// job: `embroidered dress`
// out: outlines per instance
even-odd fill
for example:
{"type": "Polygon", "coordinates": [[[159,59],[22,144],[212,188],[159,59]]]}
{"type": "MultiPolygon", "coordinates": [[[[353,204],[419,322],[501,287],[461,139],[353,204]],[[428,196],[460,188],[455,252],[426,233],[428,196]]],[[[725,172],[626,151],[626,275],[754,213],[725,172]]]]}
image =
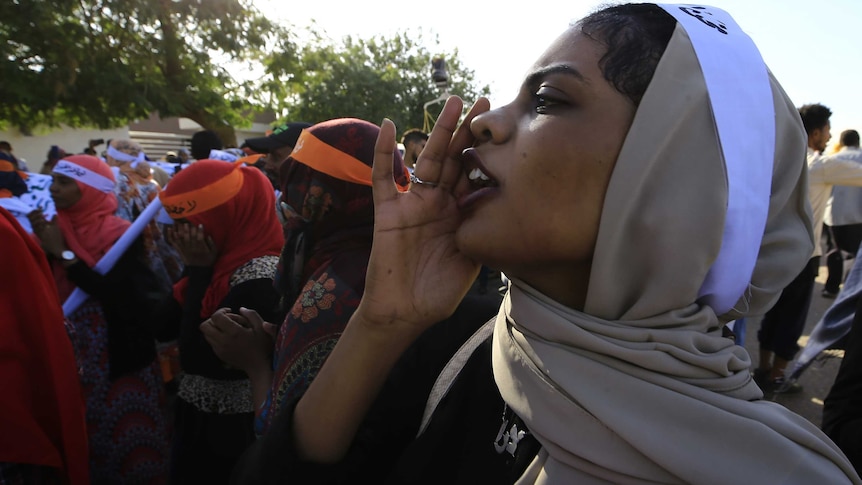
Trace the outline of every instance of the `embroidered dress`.
{"type": "MultiPolygon", "coordinates": [[[[365,287],[365,278],[373,231],[373,199],[370,184],[370,169],[378,127],[361,120],[346,118],[320,123],[304,131],[296,146],[303,146],[282,165],[282,192],[280,204],[284,218],[283,228],[286,242],[280,260],[276,283],[282,294],[282,306],[287,315],[280,326],[273,357],[273,382],[265,401],[257,411],[254,430],[260,435],[265,432],[274,416],[291,400],[305,392],[334,346],[359,303],[365,287]],[[344,172],[348,167],[352,171],[350,177],[344,172]],[[362,172],[369,177],[363,183],[362,172]]],[[[393,169],[401,183],[406,184],[405,170],[399,155],[393,159],[393,169]]]]}
{"type": "MultiPolygon", "coordinates": [[[[253,412],[253,403],[251,397],[251,386],[248,378],[230,379],[220,379],[187,373],[182,376],[180,381],[178,395],[181,399],[203,412],[221,414],[236,414],[253,412]]],[[[237,269],[230,279],[230,290],[240,287],[232,296],[236,295],[242,291],[241,284],[258,280],[272,281],[278,260],[278,256],[263,256],[252,260],[237,269]]],[[[230,295],[225,301],[230,301],[230,295]]]]}
{"type": "Polygon", "coordinates": [[[81,381],[86,403],[86,416],[89,436],[91,483],[153,484],[165,483],[168,460],[168,446],[167,425],[164,414],[165,396],[158,364],[155,360],[142,369],[114,379],[109,378],[108,327],[101,305],[91,298],[67,320],[73,328],[75,353],[82,367],[81,381]]]}
{"type": "Polygon", "coordinates": [[[179,382],[173,450],[172,481],[176,483],[226,483],[235,462],[253,439],[253,405],[249,380],[244,371],[229,366],[217,356],[201,331],[201,324],[221,308],[229,308],[234,314],[247,307],[271,322],[278,305],[278,294],[272,285],[279,252],[284,242],[274,208],[275,198],[268,180],[257,168],[215,160],[199,160],[177,174],[159,196],[166,212],[180,224],[190,224],[203,229],[218,254],[213,261],[185,267],[185,276],[174,285],[173,296],[166,303],[158,337],[163,340],[174,338],[178,340],[180,364],[185,375],[179,382]]]}
{"type": "MultiPolygon", "coordinates": [[[[235,462],[241,454],[254,440],[253,426],[254,410],[250,381],[243,372],[229,367],[216,358],[198,331],[193,337],[180,338],[180,357],[185,374],[181,374],[175,413],[173,452],[172,480],[178,483],[226,483],[235,462]]],[[[278,256],[263,256],[254,259],[238,268],[230,278],[230,290],[218,307],[230,307],[235,312],[244,307],[256,310],[265,318],[271,318],[279,298],[272,285],[278,256]]],[[[198,316],[199,301],[210,280],[210,274],[190,270],[185,295],[198,301],[198,305],[186,305],[184,312],[180,311],[186,328],[199,326],[204,318],[198,316]]],[[[207,270],[200,268],[188,268],[192,270],[207,270]]]]}
{"type": "Polygon", "coordinates": [[[359,266],[357,261],[367,261],[370,248],[361,249],[357,248],[343,253],[325,263],[324,268],[316,277],[309,280],[285,318],[277,336],[274,359],[274,376],[272,389],[256,415],[255,430],[258,435],[265,432],[274,414],[289,400],[305,391],[334,347],[346,323],[358,305],[364,288],[364,266],[359,266]]]}
{"type": "Polygon", "coordinates": [[[90,296],[81,307],[67,317],[80,376],[86,411],[91,483],[130,484],[164,483],[167,469],[167,431],[164,410],[163,386],[158,372],[154,338],[147,327],[152,306],[166,291],[144,261],[144,242],[140,237],[131,245],[104,276],[91,269],[128,228],[128,222],[116,216],[117,202],[112,172],[97,158],[84,155],[65,157],[55,165],[53,172],[71,177],[81,193],[79,200],[72,205],[58,209],[57,219],[64,243],[77,256],[77,261],[67,266],[54,259],[52,269],[60,302],[65,301],[76,287],[90,296]]]}

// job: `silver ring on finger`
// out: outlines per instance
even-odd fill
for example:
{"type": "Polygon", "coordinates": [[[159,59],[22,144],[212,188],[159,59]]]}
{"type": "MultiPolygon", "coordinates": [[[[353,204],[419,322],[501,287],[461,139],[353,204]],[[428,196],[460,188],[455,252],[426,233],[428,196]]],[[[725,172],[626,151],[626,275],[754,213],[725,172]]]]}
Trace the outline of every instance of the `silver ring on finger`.
{"type": "Polygon", "coordinates": [[[415,173],[411,173],[410,176],[410,181],[412,184],[423,185],[433,188],[434,187],[436,187],[440,184],[433,182],[425,181],[421,180],[418,176],[415,175],[415,173]]]}

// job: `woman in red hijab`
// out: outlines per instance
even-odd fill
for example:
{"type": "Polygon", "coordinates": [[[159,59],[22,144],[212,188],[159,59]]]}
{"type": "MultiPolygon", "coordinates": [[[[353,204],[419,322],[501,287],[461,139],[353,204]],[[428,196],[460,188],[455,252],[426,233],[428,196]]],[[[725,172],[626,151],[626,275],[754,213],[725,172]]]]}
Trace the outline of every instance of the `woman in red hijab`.
{"type": "MultiPolygon", "coordinates": [[[[160,194],[161,201],[175,224],[167,230],[169,239],[181,255],[185,266],[184,276],[174,287],[173,297],[164,304],[156,320],[163,324],[158,338],[165,340],[178,339],[180,364],[185,374],[180,381],[175,415],[172,478],[175,483],[226,483],[237,458],[254,439],[253,426],[254,413],[250,382],[243,371],[226,365],[214,354],[198,327],[221,307],[236,313],[242,308],[253,309],[271,318],[276,315],[279,296],[273,285],[279,254],[284,242],[280,225],[275,212],[275,195],[268,180],[257,168],[216,160],[200,160],[178,173],[160,194]]],[[[271,345],[258,348],[257,357],[267,361],[273,349],[271,345]]]]}
{"type": "Polygon", "coordinates": [[[90,484],[87,466],[87,434],[83,403],[72,346],[64,329],[64,319],[50,269],[43,253],[28,234],[8,211],[0,207],[0,238],[3,242],[3,249],[0,253],[0,265],[10,277],[0,279],[0,340],[0,386],[5,395],[0,405],[0,483],[57,483],[73,485],[90,484]]]}
{"type": "Polygon", "coordinates": [[[114,216],[117,206],[114,177],[108,166],[97,158],[85,154],[63,158],[53,168],[53,182],[50,189],[57,211],[56,219],[48,222],[39,211],[29,214],[34,231],[49,259],[61,304],[77,286],[91,296],[68,317],[77,358],[82,367],[81,383],[84,391],[90,452],[90,474],[93,483],[150,483],[163,481],[166,475],[167,451],[167,428],[163,407],[164,393],[155,351],[155,341],[148,329],[150,308],[161,299],[154,275],[143,260],[143,248],[140,239],[128,250],[104,276],[91,269],[130,225],[127,221],[114,216]]]}

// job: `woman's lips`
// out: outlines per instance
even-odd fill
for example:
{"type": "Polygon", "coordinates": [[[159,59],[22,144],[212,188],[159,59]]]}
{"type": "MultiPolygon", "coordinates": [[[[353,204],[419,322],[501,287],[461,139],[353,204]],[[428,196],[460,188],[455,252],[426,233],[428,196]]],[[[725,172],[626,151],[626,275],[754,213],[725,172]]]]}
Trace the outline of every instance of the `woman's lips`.
{"type": "Polygon", "coordinates": [[[472,187],[479,188],[491,187],[499,185],[497,181],[486,167],[474,148],[468,148],[462,152],[462,161],[464,165],[464,170],[469,182],[472,187]]]}
{"type": "Polygon", "coordinates": [[[462,153],[462,161],[464,165],[465,174],[468,180],[468,191],[458,198],[458,205],[459,209],[463,210],[471,208],[477,201],[498,191],[499,191],[499,183],[489,172],[475,148],[467,148],[462,153]]]}
{"type": "Polygon", "coordinates": [[[468,192],[457,199],[457,205],[460,211],[465,211],[471,209],[478,201],[499,191],[499,187],[486,187],[468,192]]]}

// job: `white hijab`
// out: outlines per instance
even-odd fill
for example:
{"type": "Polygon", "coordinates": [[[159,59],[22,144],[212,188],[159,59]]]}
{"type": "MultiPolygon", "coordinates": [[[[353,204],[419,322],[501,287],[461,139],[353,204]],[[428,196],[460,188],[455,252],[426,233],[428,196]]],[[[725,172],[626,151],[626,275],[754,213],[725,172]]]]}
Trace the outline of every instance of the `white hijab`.
{"type": "Polygon", "coordinates": [[[524,421],[544,448],[521,479],[521,483],[717,483],[862,483],[840,450],[810,422],[774,403],[762,400],[762,393],[750,378],[748,352],[721,335],[722,322],[766,310],[809,258],[813,244],[805,162],[806,137],[796,109],[770,73],[769,78],[775,121],[775,147],[764,231],[754,247],[750,281],[734,308],[720,315],[699,295],[722,247],[728,209],[728,174],[705,79],[688,33],[678,24],[640,105],[618,160],[605,199],[584,313],[559,304],[515,279],[496,320],[493,341],[494,377],[505,401],[524,421]]]}

